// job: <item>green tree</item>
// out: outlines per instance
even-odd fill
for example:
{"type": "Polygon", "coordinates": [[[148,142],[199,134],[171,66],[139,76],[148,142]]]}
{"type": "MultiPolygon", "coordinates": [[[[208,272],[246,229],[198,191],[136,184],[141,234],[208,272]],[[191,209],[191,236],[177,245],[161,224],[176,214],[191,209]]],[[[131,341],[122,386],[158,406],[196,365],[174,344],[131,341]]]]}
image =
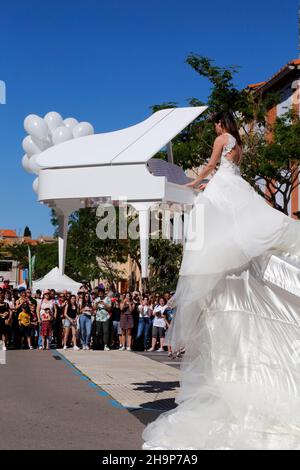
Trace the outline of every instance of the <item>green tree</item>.
{"type": "Polygon", "coordinates": [[[288,214],[289,205],[293,191],[297,189],[299,185],[300,142],[299,137],[300,124],[297,116],[292,122],[290,118],[291,112],[277,119],[273,127],[273,140],[268,143],[263,135],[253,135],[248,138],[248,147],[245,146],[244,150],[243,169],[245,178],[254,186],[258,193],[266,199],[272,206],[286,214],[288,214]],[[266,186],[267,192],[263,191],[266,186]]]}
{"type": "Polygon", "coordinates": [[[45,276],[53,267],[58,266],[58,242],[53,242],[55,243],[50,243],[40,244],[36,246],[34,251],[32,255],[36,254],[35,269],[34,267],[33,279],[35,280],[45,276]]]}
{"type": "Polygon", "coordinates": [[[160,239],[151,239],[149,246],[150,273],[149,284],[150,291],[158,291],[162,293],[166,291],[174,290],[176,287],[182,256],[182,245],[172,243],[170,240],[163,239],[159,238],[160,239]]]}
{"type": "MultiPolygon", "coordinates": [[[[246,89],[238,89],[234,83],[234,79],[239,70],[238,66],[220,67],[207,57],[194,54],[190,54],[185,61],[202,78],[208,79],[211,85],[210,93],[207,100],[208,110],[189,126],[178,136],[174,139],[173,150],[175,162],[185,169],[192,168],[197,172],[197,168],[207,163],[210,157],[215,136],[214,128],[210,118],[216,112],[222,110],[228,110],[233,112],[241,130],[244,148],[244,156],[241,167],[242,175],[255,189],[262,196],[276,208],[287,214],[292,192],[299,184],[299,117],[291,117],[291,113],[277,120],[271,128],[266,121],[267,111],[279,101],[280,97],[278,93],[269,93],[266,97],[246,89]],[[271,133],[275,136],[272,142],[265,137],[271,133]],[[261,187],[266,187],[269,191],[264,191],[261,187]]],[[[188,103],[192,106],[198,106],[204,104],[196,98],[189,98],[188,103]]],[[[162,158],[166,158],[166,153],[162,152],[158,155],[162,158]]],[[[160,105],[156,105],[151,108],[156,111],[160,105]]],[[[163,108],[169,103],[162,103],[163,108]]]]}
{"type": "MultiPolygon", "coordinates": [[[[19,244],[9,245],[8,250],[12,258],[17,261],[21,264],[22,268],[26,269],[29,265],[28,260],[28,244],[24,243],[19,244]]],[[[37,247],[33,247],[32,250],[32,254],[35,254],[36,248],[37,247]]]]}
{"type": "Polygon", "coordinates": [[[104,240],[99,239],[96,234],[97,225],[99,221],[94,208],[84,208],[72,214],[70,221],[68,240],[66,270],[67,274],[76,279],[86,279],[90,280],[101,277],[106,278],[112,283],[118,281],[124,274],[114,266],[116,262],[125,262],[127,258],[127,251],[126,244],[121,240],[108,238],[104,240]]]}
{"type": "MultiPolygon", "coordinates": [[[[34,246],[30,246],[31,250],[31,255],[36,256],[36,260],[33,275],[33,279],[38,279],[42,277],[48,273],[52,268],[58,264],[58,247],[57,243],[45,244],[41,244],[34,246]]],[[[19,262],[23,269],[29,268],[28,251],[28,244],[26,243],[14,244],[16,245],[9,246],[9,252],[13,259],[19,262]]]]}

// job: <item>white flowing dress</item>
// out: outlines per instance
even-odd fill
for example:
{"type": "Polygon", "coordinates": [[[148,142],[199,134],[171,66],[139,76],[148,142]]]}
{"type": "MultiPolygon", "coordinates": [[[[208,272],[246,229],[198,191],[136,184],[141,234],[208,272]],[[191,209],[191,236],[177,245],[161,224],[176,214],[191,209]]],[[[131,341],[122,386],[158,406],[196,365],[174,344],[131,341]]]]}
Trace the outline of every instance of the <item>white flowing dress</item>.
{"type": "Polygon", "coordinates": [[[163,414],[154,422],[147,426],[143,434],[145,449],[300,449],[300,223],[268,205],[241,176],[239,167],[226,156],[236,144],[234,137],[228,134],[228,144],[224,147],[219,168],[202,193],[197,196],[190,218],[185,249],[175,296],[177,310],[173,324],[173,347],[185,346],[186,352],[181,369],[181,385],[176,409],[163,414]]]}

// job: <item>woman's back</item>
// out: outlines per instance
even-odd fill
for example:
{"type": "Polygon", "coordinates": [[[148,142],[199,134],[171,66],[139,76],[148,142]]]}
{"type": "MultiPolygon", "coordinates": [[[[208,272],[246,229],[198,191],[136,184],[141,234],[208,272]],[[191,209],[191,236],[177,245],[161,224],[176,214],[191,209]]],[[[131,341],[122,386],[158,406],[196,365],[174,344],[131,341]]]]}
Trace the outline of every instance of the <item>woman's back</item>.
{"type": "Polygon", "coordinates": [[[228,133],[225,133],[226,139],[227,137],[227,142],[224,147],[223,150],[221,158],[224,157],[228,160],[232,162],[236,165],[240,165],[242,158],[242,147],[238,145],[238,144],[234,136],[228,133]]]}

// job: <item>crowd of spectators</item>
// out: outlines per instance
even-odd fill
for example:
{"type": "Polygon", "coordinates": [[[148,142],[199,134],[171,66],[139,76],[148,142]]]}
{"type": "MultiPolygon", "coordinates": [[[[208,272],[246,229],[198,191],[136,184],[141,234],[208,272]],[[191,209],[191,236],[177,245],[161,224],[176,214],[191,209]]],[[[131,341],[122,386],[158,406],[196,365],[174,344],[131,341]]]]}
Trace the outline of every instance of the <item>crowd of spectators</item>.
{"type": "Polygon", "coordinates": [[[171,324],[175,312],[168,303],[173,293],[169,292],[143,295],[136,291],[121,294],[112,290],[106,290],[102,284],[96,289],[89,288],[88,284],[82,285],[76,295],[66,291],[57,292],[53,289],[33,292],[26,288],[12,289],[6,281],[0,287],[0,336],[4,351],[8,348],[44,349],[57,348],[80,350],[99,349],[107,351],[118,349],[122,351],[136,350],[154,352],[162,352],[167,350],[169,357],[174,357],[168,338],[171,324]]]}

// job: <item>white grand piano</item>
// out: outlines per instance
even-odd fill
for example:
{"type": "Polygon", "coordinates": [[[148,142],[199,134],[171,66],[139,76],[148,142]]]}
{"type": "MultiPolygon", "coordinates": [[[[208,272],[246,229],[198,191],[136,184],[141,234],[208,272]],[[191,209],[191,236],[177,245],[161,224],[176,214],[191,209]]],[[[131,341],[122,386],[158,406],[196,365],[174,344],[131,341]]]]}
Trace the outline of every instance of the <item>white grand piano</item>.
{"type": "Polygon", "coordinates": [[[144,121],[131,127],[114,132],[91,135],[67,141],[42,151],[35,160],[39,170],[37,188],[38,200],[57,211],[59,226],[59,274],[64,275],[68,222],[69,215],[80,208],[92,206],[103,201],[117,202],[124,199],[138,211],[141,253],[142,278],[148,278],[149,214],[151,206],[157,203],[169,203],[182,205],[193,205],[196,192],[182,185],[189,180],[182,169],[173,164],[171,140],[208,108],[207,107],[168,108],[157,112],[144,121]],[[168,152],[168,162],[153,158],[166,145],[168,152]]]}

